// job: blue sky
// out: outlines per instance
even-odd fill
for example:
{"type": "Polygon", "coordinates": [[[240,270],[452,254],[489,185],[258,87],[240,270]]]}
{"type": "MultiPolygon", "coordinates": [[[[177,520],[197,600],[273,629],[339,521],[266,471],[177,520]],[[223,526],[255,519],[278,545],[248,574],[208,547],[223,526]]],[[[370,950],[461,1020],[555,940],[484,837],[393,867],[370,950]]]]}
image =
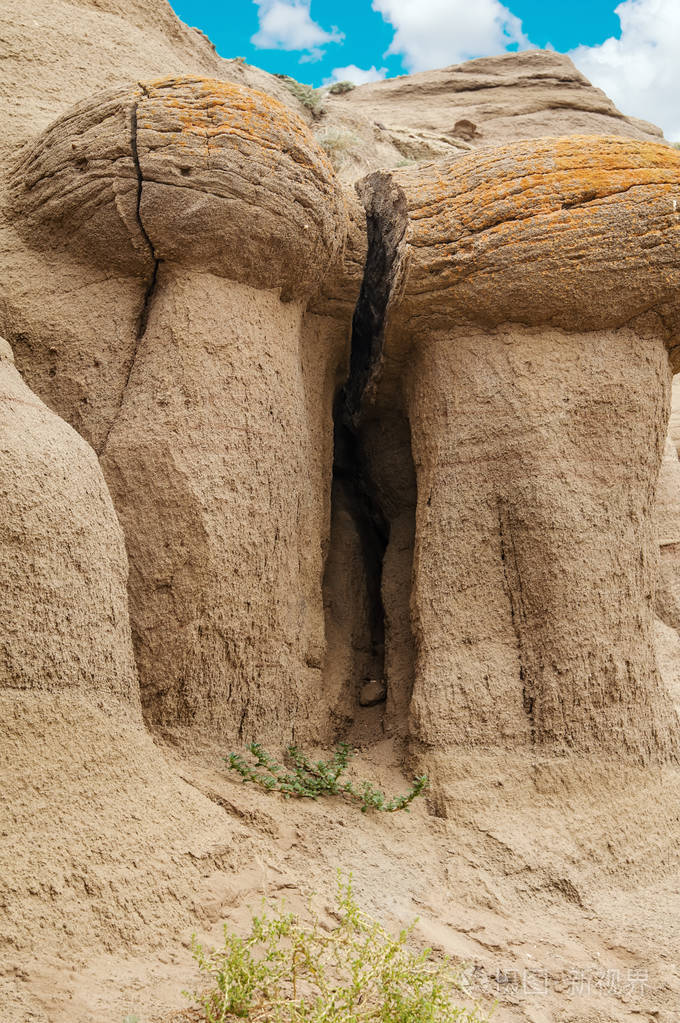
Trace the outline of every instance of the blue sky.
{"type": "Polygon", "coordinates": [[[680,112],[676,97],[680,90],[680,0],[586,0],[571,0],[567,3],[532,0],[408,0],[346,0],[341,4],[320,0],[170,0],[177,14],[187,23],[202,28],[225,58],[239,56],[271,72],[285,73],[315,85],[344,78],[361,81],[452,64],[466,59],[511,50],[550,46],[569,55],[591,80],[605,90],[624,112],[659,123],[670,139],[680,138],[680,112]]]}

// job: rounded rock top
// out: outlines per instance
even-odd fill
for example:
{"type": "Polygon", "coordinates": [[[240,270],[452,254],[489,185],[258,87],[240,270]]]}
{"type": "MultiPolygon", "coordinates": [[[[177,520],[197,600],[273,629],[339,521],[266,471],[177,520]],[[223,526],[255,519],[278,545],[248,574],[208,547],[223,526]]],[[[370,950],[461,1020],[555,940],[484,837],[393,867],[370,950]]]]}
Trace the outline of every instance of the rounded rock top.
{"type": "Polygon", "coordinates": [[[677,317],[680,280],[680,153],[667,146],[619,137],[573,136],[523,141],[479,151],[452,162],[444,161],[393,175],[405,199],[407,224],[401,251],[400,298],[413,329],[439,329],[447,325],[476,323],[489,326],[512,322],[586,330],[617,326],[650,310],[660,313],[672,330],[677,317]]]}
{"type": "Polygon", "coordinates": [[[157,260],[169,260],[262,288],[280,288],[285,297],[305,297],[315,293],[345,240],[347,217],[342,192],[329,162],[302,120],[273,97],[248,87],[212,79],[184,76],[135,84],[103,94],[73,108],[24,150],[12,177],[12,203],[18,229],[31,237],[31,243],[65,246],[81,258],[139,273],[157,260]]]}

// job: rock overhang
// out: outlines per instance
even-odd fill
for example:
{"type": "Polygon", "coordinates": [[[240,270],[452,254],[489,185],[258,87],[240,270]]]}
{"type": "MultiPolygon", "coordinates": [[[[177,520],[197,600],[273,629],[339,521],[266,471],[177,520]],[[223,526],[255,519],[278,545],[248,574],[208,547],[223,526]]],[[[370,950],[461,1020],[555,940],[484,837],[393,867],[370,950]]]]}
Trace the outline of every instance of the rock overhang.
{"type": "Polygon", "coordinates": [[[24,149],[12,176],[12,208],[16,226],[28,238],[71,249],[78,257],[132,273],[145,273],[155,260],[171,261],[264,289],[280,289],[285,298],[307,298],[317,293],[324,277],[340,253],[347,234],[347,213],[341,188],[326,157],[301,119],[272,97],[255,89],[213,79],[186,76],[153,80],[108,92],[74,108],[24,149]]]}
{"type": "Polygon", "coordinates": [[[362,191],[369,210],[378,209],[389,219],[389,190],[400,199],[399,218],[406,208],[406,226],[392,273],[393,281],[388,319],[407,328],[410,335],[474,324],[492,328],[506,321],[584,331],[617,327],[651,311],[660,317],[670,338],[675,331],[680,280],[680,154],[668,146],[617,137],[575,136],[522,141],[482,150],[453,161],[441,161],[387,175],[381,172],[364,180],[362,191]]]}

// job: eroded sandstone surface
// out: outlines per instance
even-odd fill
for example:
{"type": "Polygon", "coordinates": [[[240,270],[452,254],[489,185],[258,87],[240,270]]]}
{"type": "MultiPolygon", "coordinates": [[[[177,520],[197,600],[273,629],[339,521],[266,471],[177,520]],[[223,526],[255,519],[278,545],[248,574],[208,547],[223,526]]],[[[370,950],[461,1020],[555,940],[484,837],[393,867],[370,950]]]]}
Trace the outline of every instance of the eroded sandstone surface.
{"type": "Polygon", "coordinates": [[[677,904],[680,662],[680,471],[668,423],[678,343],[680,157],[653,126],[624,116],[561,55],[539,52],[491,58],[329,95],[315,116],[281,80],[220,56],[158,0],[43,1],[4,7],[0,105],[7,124],[0,154],[0,411],[0,531],[3,820],[0,829],[0,989],[7,1023],[116,1020],[131,1012],[165,1023],[191,981],[188,934],[214,939],[222,921],[243,924],[248,901],[288,890],[302,907],[311,891],[322,914],[336,869],[353,872],[364,902],[397,926],[419,913],[418,937],[473,965],[470,999],[498,995],[502,1021],[671,1019],[679,1002],[677,904]],[[410,820],[355,819],[348,808],[285,804],[235,785],[221,765],[224,752],[256,739],[278,751],[291,741],[326,749],[341,737],[361,747],[363,768],[392,788],[416,765],[430,774],[429,795],[410,820]],[[541,1002],[497,979],[530,969],[546,978],[541,1002]],[[620,986],[594,989],[598,968],[625,974],[620,986]],[[578,969],[593,977],[587,996],[568,982],[578,969]],[[626,987],[625,970],[646,971],[647,984],[626,987]]]}

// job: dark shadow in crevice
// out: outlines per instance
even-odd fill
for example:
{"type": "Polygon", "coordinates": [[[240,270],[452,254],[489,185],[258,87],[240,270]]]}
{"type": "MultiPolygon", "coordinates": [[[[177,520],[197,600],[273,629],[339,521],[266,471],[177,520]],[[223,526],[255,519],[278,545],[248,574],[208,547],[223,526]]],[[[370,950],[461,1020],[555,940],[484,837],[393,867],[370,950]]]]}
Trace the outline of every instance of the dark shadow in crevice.
{"type": "Polygon", "coordinates": [[[382,720],[386,696],[385,645],[385,609],[383,603],[383,564],[390,535],[390,525],[372,469],[373,464],[361,424],[370,405],[381,370],[385,320],[392,291],[400,244],[405,231],[406,213],[403,195],[386,173],[372,174],[361,186],[366,208],[368,251],[361,291],[353,319],[349,375],[335,402],[331,542],[324,580],[324,596],[328,650],[326,673],[330,690],[336,694],[335,715],[341,730],[354,721],[368,684],[371,688],[371,711],[380,706],[378,723],[382,720]]]}

